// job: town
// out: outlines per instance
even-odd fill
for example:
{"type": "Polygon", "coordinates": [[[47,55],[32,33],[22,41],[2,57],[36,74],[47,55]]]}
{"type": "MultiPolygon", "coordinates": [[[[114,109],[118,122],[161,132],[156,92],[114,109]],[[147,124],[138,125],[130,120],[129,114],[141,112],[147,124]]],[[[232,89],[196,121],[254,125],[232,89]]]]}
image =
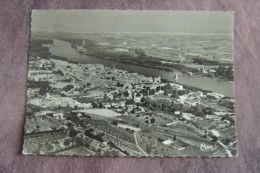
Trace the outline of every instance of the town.
{"type": "Polygon", "coordinates": [[[162,80],[160,76],[152,77],[117,69],[117,67],[107,67],[101,64],[92,64],[74,63],[62,58],[58,58],[54,56],[43,56],[31,53],[29,62],[27,104],[23,154],[32,154],[69,155],[94,156],[167,156],[171,157],[202,156],[218,157],[233,156],[237,153],[236,147],[234,99],[215,92],[203,91],[176,83],[162,80]],[[211,150],[202,150],[201,146],[212,146],[211,150]]]}

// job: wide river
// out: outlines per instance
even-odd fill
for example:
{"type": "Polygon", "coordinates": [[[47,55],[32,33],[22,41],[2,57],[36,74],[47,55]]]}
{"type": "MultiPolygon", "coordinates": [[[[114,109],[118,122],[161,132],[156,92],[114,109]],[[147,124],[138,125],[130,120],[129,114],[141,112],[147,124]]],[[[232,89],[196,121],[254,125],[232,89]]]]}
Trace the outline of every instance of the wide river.
{"type": "Polygon", "coordinates": [[[174,79],[176,72],[168,71],[146,67],[136,65],[117,62],[113,61],[105,60],[85,55],[78,53],[75,49],[71,48],[71,43],[65,41],[59,40],[55,40],[49,51],[54,55],[66,58],[72,61],[76,62],[85,63],[98,64],[102,64],[109,67],[113,67],[113,63],[116,68],[145,75],[150,76],[156,77],[161,76],[162,79],[166,79],[170,81],[188,85],[208,90],[225,95],[225,96],[234,97],[234,92],[233,83],[226,81],[217,79],[213,79],[200,76],[196,76],[190,77],[187,75],[177,71],[179,79],[178,80],[174,79]]]}

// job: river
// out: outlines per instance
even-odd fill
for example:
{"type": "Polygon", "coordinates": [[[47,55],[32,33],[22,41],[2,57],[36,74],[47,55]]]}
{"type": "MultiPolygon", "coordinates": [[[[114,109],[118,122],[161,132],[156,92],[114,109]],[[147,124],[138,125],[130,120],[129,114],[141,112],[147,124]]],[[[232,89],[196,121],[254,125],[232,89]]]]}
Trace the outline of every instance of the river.
{"type": "Polygon", "coordinates": [[[54,40],[53,44],[50,49],[50,52],[54,55],[66,58],[72,61],[81,63],[102,64],[106,66],[111,67],[115,66],[116,68],[145,75],[156,77],[161,76],[162,79],[165,79],[173,82],[177,82],[183,84],[200,88],[222,94],[229,97],[234,97],[234,87],[232,82],[216,79],[209,78],[200,76],[196,76],[190,77],[187,75],[177,71],[179,79],[174,79],[176,72],[170,71],[166,71],[159,69],[157,69],[130,64],[129,64],[106,60],[88,56],[78,53],[75,49],[71,48],[71,43],[65,41],[59,40],[54,40]]]}

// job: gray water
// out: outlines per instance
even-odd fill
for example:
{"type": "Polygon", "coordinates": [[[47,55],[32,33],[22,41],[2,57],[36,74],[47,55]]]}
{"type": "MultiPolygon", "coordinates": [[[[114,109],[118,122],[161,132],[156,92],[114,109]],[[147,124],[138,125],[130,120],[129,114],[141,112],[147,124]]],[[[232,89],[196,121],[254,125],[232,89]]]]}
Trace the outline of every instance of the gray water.
{"type": "Polygon", "coordinates": [[[229,97],[234,97],[234,93],[233,82],[224,81],[224,80],[208,78],[200,76],[196,76],[190,77],[187,75],[177,71],[179,79],[177,80],[174,79],[176,72],[168,71],[135,65],[106,60],[88,56],[79,53],[71,47],[71,43],[65,41],[59,40],[55,40],[52,46],[49,51],[54,55],[66,58],[72,61],[82,63],[98,64],[102,64],[109,67],[113,67],[113,63],[116,68],[145,75],[156,77],[160,75],[162,79],[166,79],[173,82],[177,82],[183,84],[200,88],[213,91],[214,92],[222,94],[229,97]]]}

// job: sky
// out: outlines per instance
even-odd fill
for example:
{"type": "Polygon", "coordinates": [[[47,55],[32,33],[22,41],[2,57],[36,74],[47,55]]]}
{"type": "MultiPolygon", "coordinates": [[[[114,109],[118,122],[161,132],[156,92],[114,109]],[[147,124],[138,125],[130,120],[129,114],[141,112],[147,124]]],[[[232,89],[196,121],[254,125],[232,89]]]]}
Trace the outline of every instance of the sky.
{"type": "Polygon", "coordinates": [[[31,25],[32,31],[56,31],[79,32],[162,32],[196,34],[233,34],[233,12],[193,11],[159,11],[145,10],[141,11],[133,10],[32,10],[32,23],[31,25]]]}

